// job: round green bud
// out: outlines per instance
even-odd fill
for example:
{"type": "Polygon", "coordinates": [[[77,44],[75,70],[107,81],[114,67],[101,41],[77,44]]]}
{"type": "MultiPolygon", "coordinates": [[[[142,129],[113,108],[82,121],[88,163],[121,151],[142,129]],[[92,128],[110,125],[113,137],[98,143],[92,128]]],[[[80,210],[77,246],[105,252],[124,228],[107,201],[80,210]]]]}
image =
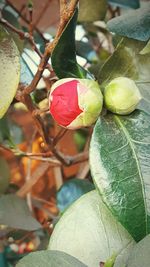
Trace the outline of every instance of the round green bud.
{"type": "Polygon", "coordinates": [[[133,80],[130,79],[125,77],[119,77],[114,79],[105,87],[104,92],[104,99],[105,107],[110,111],[114,113],[122,115],[126,115],[129,114],[135,110],[137,105],[140,101],[141,99],[141,95],[138,88],[133,80]]]}

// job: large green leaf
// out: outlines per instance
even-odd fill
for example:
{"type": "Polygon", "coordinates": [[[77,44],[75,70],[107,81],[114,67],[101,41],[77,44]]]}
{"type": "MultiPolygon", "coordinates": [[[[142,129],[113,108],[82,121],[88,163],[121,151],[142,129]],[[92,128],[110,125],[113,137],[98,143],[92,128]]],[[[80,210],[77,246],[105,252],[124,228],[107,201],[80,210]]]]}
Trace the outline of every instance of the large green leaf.
{"type": "Polygon", "coordinates": [[[61,35],[59,40],[53,51],[51,59],[53,68],[56,74],[59,78],[75,77],[76,78],[90,78],[90,74],[84,69],[80,66],[78,64],[76,60],[76,56],[75,37],[75,32],[77,20],[77,16],[78,14],[77,10],[76,10],[73,16],[68,23],[65,28],[61,35]]]}
{"type": "Polygon", "coordinates": [[[10,178],[10,169],[8,164],[6,160],[2,157],[0,157],[0,194],[4,193],[6,190],[9,184],[10,178]]]}
{"type": "Polygon", "coordinates": [[[79,21],[84,22],[92,22],[100,20],[103,20],[105,17],[107,9],[107,0],[94,0],[96,1],[90,0],[80,0],[79,5],[79,21]]]}
{"type": "Polygon", "coordinates": [[[132,238],[116,219],[112,215],[104,204],[99,196],[95,190],[91,192],[86,194],[76,201],[74,204],[70,206],[60,219],[56,225],[53,233],[50,239],[49,248],[51,250],[56,250],[63,251],[77,258],[89,267],[98,267],[100,261],[106,261],[114,253],[119,253],[127,249],[129,253],[131,248],[134,243],[132,238]]]}
{"type": "Polygon", "coordinates": [[[109,58],[100,70],[98,76],[98,80],[100,84],[102,89],[106,86],[105,85],[113,79],[120,76],[124,76],[132,79],[136,81],[139,89],[144,100],[143,103],[143,108],[147,110],[150,114],[150,92],[149,88],[150,84],[150,53],[142,55],[140,53],[145,46],[145,42],[124,38],[121,41],[118,45],[112,56],[109,57],[109,58]]]}
{"type": "Polygon", "coordinates": [[[0,104],[0,117],[1,119],[9,107],[14,97],[19,83],[20,73],[20,68],[19,53],[18,49],[13,40],[10,36],[2,26],[0,26],[0,91],[1,95],[0,104]]]}
{"type": "Polygon", "coordinates": [[[139,0],[109,0],[107,1],[111,4],[113,4],[117,6],[123,7],[127,7],[135,9],[139,8],[140,5],[139,0]]]}
{"type": "Polygon", "coordinates": [[[32,215],[28,208],[27,204],[26,204],[25,200],[22,199],[16,196],[17,195],[7,194],[9,195],[4,195],[0,197],[0,224],[3,224],[8,226],[9,227],[14,228],[31,231],[41,228],[41,226],[32,215]]]}
{"type": "Polygon", "coordinates": [[[19,261],[19,263],[15,266],[18,267],[88,267],[80,261],[68,254],[60,251],[56,251],[55,250],[51,251],[40,251],[31,253],[19,261]]]}
{"type": "Polygon", "coordinates": [[[135,267],[139,266],[140,267],[148,267],[150,264],[150,235],[147,236],[137,244],[136,244],[131,252],[127,266],[128,267],[135,267]]]}
{"type": "Polygon", "coordinates": [[[93,133],[90,152],[90,160],[92,175],[95,183],[99,191],[103,198],[103,200],[112,212],[130,233],[136,241],[140,240],[150,232],[150,122],[149,115],[143,112],[137,111],[128,116],[120,116],[109,114],[98,120],[93,133]]]}
{"type": "Polygon", "coordinates": [[[150,37],[150,3],[149,3],[143,7],[136,10],[129,11],[129,12],[124,14],[121,16],[114,18],[107,23],[108,28],[110,31],[122,36],[139,40],[144,41],[148,41],[150,37]]]}

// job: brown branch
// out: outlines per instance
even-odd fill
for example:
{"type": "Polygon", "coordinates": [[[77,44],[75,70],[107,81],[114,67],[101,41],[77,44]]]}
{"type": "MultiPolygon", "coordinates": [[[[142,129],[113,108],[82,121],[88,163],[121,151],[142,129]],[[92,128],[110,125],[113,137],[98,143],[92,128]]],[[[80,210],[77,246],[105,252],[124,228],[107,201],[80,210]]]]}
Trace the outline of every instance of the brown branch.
{"type": "MultiPolygon", "coordinates": [[[[12,10],[13,8],[19,16],[20,17],[24,20],[24,23],[25,21],[28,25],[30,22],[27,18],[23,16],[22,11],[22,7],[21,10],[19,10],[10,2],[12,1],[6,0],[6,2],[11,8],[12,6],[12,10]]],[[[41,37],[45,43],[49,42],[47,40],[36,26],[35,24],[34,28],[38,33],[41,37]]]]}
{"type": "Polygon", "coordinates": [[[49,164],[48,162],[44,163],[41,163],[34,172],[31,177],[30,180],[26,181],[24,185],[18,190],[16,194],[20,197],[25,197],[27,193],[31,191],[32,188],[44,174],[48,169],[50,165],[49,164]]]}
{"type": "Polygon", "coordinates": [[[52,145],[54,148],[56,145],[65,134],[66,134],[67,130],[68,129],[61,128],[61,129],[58,133],[53,140],[52,145]]]}
{"type": "Polygon", "coordinates": [[[69,7],[66,13],[66,9],[61,10],[60,19],[60,23],[55,37],[53,41],[46,46],[45,51],[40,63],[37,71],[30,85],[25,88],[24,93],[25,94],[30,94],[36,87],[38,83],[41,78],[46,65],[47,65],[49,58],[60,37],[63,30],[68,22],[72,16],[74,12],[76,5],[78,1],[79,0],[72,0],[70,3],[69,7]]]}
{"type": "Polygon", "coordinates": [[[0,23],[8,28],[14,32],[19,35],[20,39],[24,39],[28,40],[30,44],[31,44],[33,48],[40,57],[41,59],[42,55],[41,52],[40,52],[35,43],[33,38],[28,32],[24,32],[18,29],[12,25],[6,20],[1,17],[0,19],[0,23]]]}
{"type": "Polygon", "coordinates": [[[66,166],[68,166],[69,168],[69,166],[77,164],[88,160],[89,156],[89,155],[88,151],[80,153],[74,156],[68,156],[67,154],[67,156],[63,154],[63,153],[56,149],[58,148],[54,147],[53,150],[52,150],[56,158],[66,166]]]}

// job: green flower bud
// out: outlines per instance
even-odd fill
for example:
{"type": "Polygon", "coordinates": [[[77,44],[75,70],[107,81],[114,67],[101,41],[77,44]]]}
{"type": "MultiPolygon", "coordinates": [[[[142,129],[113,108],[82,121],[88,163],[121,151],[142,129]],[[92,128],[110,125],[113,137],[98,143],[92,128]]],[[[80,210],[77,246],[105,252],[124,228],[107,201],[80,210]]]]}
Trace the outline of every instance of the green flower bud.
{"type": "Polygon", "coordinates": [[[133,80],[130,79],[125,77],[119,77],[114,79],[105,87],[104,94],[104,100],[106,108],[110,111],[114,113],[122,115],[126,115],[129,114],[135,110],[137,105],[140,101],[141,99],[141,95],[138,88],[133,80]]]}

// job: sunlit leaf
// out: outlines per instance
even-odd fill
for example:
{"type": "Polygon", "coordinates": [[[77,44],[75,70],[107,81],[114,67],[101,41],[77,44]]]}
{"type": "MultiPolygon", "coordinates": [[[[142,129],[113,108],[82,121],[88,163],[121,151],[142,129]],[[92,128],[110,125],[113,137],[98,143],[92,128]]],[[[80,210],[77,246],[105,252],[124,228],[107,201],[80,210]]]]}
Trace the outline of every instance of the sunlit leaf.
{"type": "Polygon", "coordinates": [[[131,252],[131,254],[128,261],[127,267],[135,267],[139,266],[140,267],[148,267],[150,263],[150,235],[149,235],[145,237],[145,238],[135,245],[131,252]]]}
{"type": "MultiPolygon", "coordinates": [[[[99,196],[96,191],[93,191],[84,195],[68,208],[62,216],[56,225],[53,233],[50,239],[49,248],[51,250],[56,250],[63,251],[77,258],[89,267],[98,267],[100,262],[101,261],[105,262],[114,253],[118,254],[127,249],[128,253],[135,242],[128,233],[114,217],[104,204],[99,196]]],[[[120,267],[120,265],[116,266],[120,267]]]]}
{"type": "Polygon", "coordinates": [[[13,40],[10,36],[1,25],[0,27],[0,90],[1,94],[0,103],[0,118],[2,118],[4,114],[5,114],[11,103],[14,97],[18,87],[20,75],[20,67],[19,52],[13,40]]]}
{"type": "Polygon", "coordinates": [[[18,267],[72,267],[89,267],[80,261],[74,257],[71,256],[66,253],[60,251],[56,251],[54,250],[52,251],[40,251],[31,253],[19,261],[19,263],[15,266],[18,267]]]}

